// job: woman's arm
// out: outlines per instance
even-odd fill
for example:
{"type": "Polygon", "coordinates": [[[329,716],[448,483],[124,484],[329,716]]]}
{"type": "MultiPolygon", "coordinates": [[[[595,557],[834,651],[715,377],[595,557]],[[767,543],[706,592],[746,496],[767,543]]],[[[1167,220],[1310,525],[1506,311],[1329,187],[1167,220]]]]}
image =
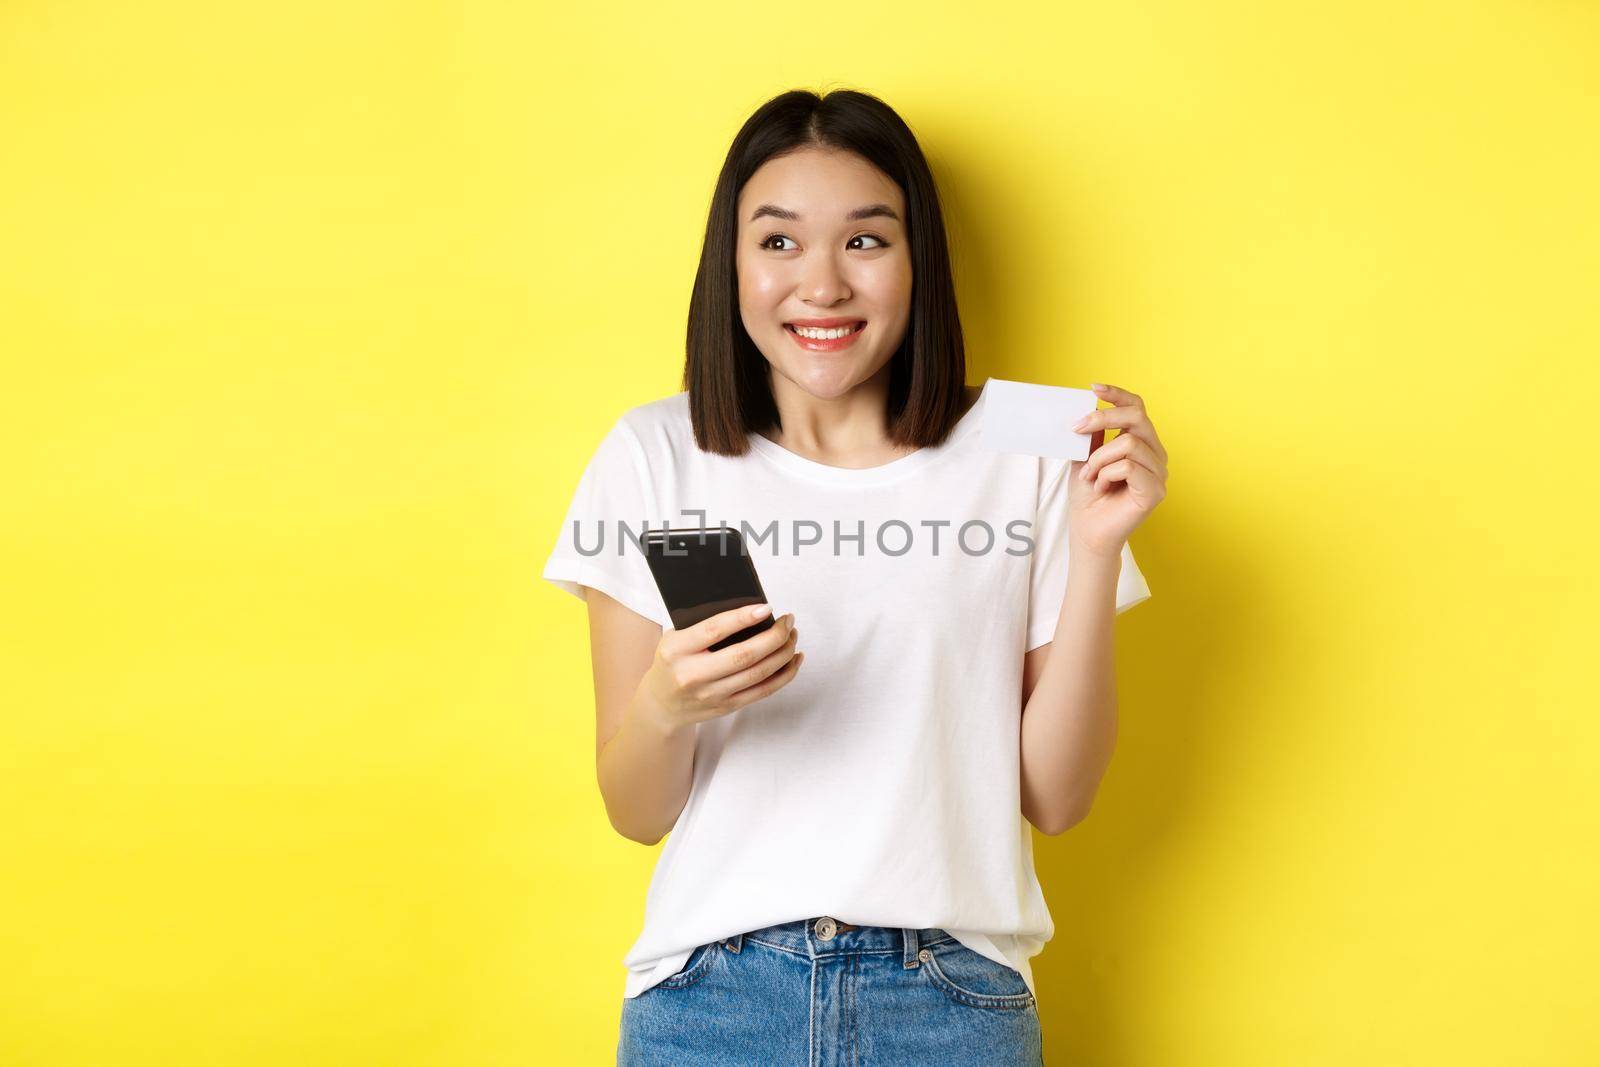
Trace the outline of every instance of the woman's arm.
{"type": "Polygon", "coordinates": [[[1069,531],[1067,585],[1052,643],[1025,653],[1021,739],[1022,811],[1029,821],[1050,835],[1061,833],[1086,817],[1111,758],[1117,732],[1113,631],[1122,550],[1130,533],[1165,499],[1169,459],[1141,396],[1113,385],[1095,384],[1095,393],[1116,406],[1092,411],[1071,429],[1092,436],[1088,459],[1071,462],[1067,471],[1069,531]],[[1105,429],[1120,430],[1113,440],[1104,444],[1105,429]]]}
{"type": "Polygon", "coordinates": [[[653,713],[641,681],[651,665],[664,628],[592,587],[587,594],[596,708],[596,762],[598,782],[612,826],[623,836],[644,844],[655,844],[671,829],[688,798],[692,775],[696,724],[669,726],[653,713]]]}
{"type": "Polygon", "coordinates": [[[1029,821],[1046,834],[1057,835],[1087,817],[1100,782],[1109,765],[1117,736],[1118,714],[1115,688],[1113,624],[1117,583],[1121,566],[1120,553],[1106,557],[1075,546],[1071,551],[1066,590],[1052,642],[1025,653],[1021,737],[1022,812],[1029,821]]]}
{"type": "Polygon", "coordinates": [[[598,781],[611,823],[624,837],[654,845],[675,825],[691,791],[695,744],[699,722],[733,713],[785,686],[794,678],[804,656],[796,648],[798,633],[793,613],[787,613],[766,630],[715,651],[709,647],[749,626],[771,608],[765,604],[728,609],[672,633],[590,586],[588,601],[597,716],[596,757],[598,781]]]}

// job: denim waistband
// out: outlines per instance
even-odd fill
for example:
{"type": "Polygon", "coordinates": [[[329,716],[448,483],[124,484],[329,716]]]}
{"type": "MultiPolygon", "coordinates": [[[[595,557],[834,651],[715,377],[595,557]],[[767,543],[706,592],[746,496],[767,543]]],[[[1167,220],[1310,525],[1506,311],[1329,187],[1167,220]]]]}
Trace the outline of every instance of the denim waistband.
{"type": "Polygon", "coordinates": [[[737,953],[747,940],[810,959],[832,955],[893,953],[902,955],[904,967],[917,967],[919,948],[953,940],[953,935],[940,928],[899,928],[865,925],[850,929],[838,929],[830,939],[822,936],[828,916],[815,916],[810,918],[781,923],[723,938],[721,944],[737,953]]]}

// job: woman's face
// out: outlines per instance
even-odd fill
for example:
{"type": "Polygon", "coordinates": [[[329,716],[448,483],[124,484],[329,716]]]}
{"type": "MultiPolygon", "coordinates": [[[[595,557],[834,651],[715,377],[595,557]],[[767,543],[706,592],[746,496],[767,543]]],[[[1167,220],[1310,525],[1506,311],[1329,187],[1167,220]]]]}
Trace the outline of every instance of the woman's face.
{"type": "Polygon", "coordinates": [[[902,192],[893,181],[859,156],[836,150],[804,149],[766,161],[740,191],[736,264],[742,325],[774,370],[816,397],[838,397],[874,375],[890,360],[903,338],[909,317],[912,277],[902,192]],[[838,339],[809,339],[794,328],[818,320],[851,332],[838,339]]]}

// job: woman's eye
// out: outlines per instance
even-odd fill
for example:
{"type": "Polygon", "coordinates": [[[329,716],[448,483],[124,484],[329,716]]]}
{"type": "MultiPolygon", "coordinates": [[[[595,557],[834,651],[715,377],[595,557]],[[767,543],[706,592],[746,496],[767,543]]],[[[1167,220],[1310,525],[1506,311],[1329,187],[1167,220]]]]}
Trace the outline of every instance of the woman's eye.
{"type": "Polygon", "coordinates": [[[875,235],[867,234],[862,234],[851,240],[870,240],[879,242],[879,247],[888,247],[888,243],[875,235]]]}
{"type": "MultiPolygon", "coordinates": [[[[768,237],[762,241],[760,247],[766,249],[771,249],[770,242],[776,240],[793,240],[783,235],[775,234],[768,237]]],[[[787,250],[789,249],[773,249],[771,250],[787,250]]]]}

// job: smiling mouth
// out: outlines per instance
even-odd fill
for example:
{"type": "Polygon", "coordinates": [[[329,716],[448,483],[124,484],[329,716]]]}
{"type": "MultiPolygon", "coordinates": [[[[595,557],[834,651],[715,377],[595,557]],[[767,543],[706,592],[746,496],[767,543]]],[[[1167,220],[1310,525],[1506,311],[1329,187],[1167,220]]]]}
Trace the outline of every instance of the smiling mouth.
{"type": "MultiPolygon", "coordinates": [[[[803,334],[794,324],[784,323],[784,329],[806,339],[814,340],[827,339],[803,334]]],[[[863,320],[848,328],[848,332],[836,336],[842,337],[857,333],[864,329],[867,323],[863,320]]],[[[831,333],[844,327],[827,328],[826,332],[831,333]]],[[[810,330],[819,328],[806,328],[810,330]]]]}

